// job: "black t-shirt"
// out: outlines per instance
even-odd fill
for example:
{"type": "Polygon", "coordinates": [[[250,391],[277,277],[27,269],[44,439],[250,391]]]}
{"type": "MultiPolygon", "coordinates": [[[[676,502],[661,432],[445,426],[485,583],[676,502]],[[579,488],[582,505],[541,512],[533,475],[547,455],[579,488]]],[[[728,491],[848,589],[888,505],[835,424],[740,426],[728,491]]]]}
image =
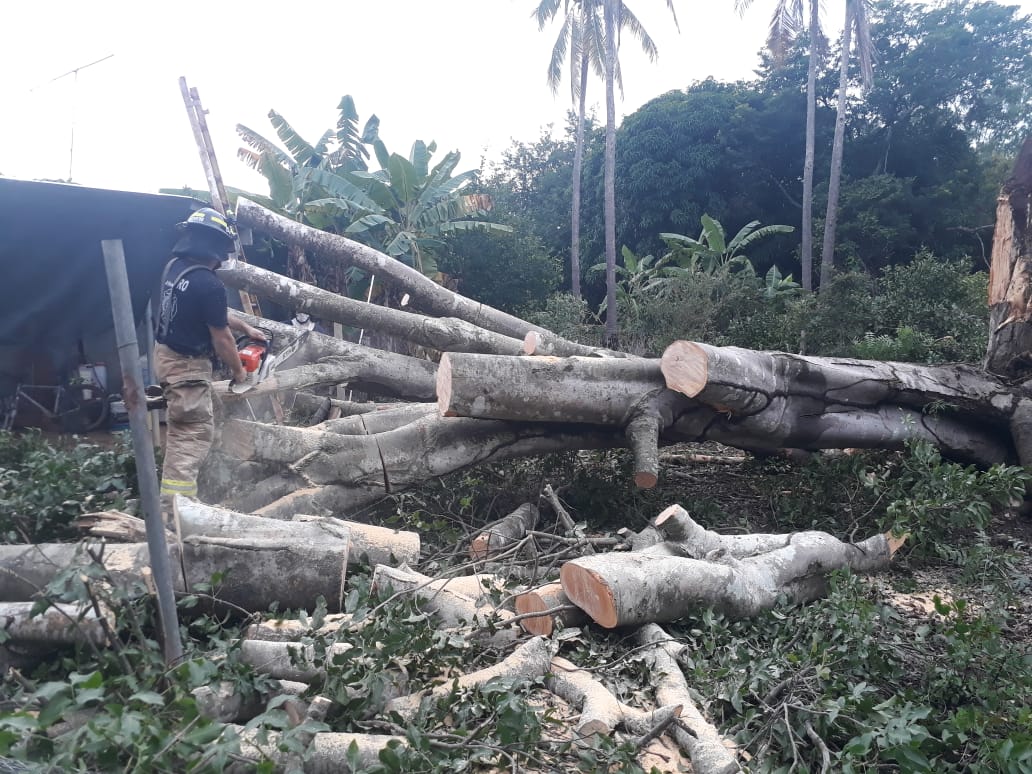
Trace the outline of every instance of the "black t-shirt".
{"type": "Polygon", "coordinates": [[[190,356],[211,355],[213,351],[209,327],[226,327],[228,323],[226,298],[224,285],[210,269],[182,258],[175,258],[166,272],[161,294],[161,309],[156,339],[178,353],[190,356]],[[190,271],[173,284],[183,271],[192,267],[190,271]]]}

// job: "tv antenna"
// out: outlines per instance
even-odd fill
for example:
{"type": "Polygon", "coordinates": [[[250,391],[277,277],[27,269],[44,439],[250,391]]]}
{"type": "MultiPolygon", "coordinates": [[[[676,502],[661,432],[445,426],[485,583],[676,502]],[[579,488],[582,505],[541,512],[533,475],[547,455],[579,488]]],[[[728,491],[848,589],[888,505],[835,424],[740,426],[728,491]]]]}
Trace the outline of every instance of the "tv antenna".
{"type": "Polygon", "coordinates": [[[72,173],[74,157],[74,146],[76,103],[77,85],[78,75],[80,71],[88,68],[114,57],[113,53],[99,59],[72,69],[60,75],[55,77],[44,83],[31,89],[30,92],[33,92],[69,76],[73,76],[73,88],[70,127],[69,166],[68,183],[72,182],[72,173]]]}

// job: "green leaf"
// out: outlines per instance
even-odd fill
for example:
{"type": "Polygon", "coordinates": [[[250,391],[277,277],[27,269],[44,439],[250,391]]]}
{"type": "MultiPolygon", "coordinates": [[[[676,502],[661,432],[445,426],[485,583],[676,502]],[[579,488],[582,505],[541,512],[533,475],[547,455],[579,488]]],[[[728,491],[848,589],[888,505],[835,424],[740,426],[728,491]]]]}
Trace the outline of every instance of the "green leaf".
{"type": "Polygon", "coordinates": [[[165,705],[165,698],[160,694],[153,691],[141,691],[130,695],[130,701],[137,701],[146,704],[162,707],[165,705]]]}

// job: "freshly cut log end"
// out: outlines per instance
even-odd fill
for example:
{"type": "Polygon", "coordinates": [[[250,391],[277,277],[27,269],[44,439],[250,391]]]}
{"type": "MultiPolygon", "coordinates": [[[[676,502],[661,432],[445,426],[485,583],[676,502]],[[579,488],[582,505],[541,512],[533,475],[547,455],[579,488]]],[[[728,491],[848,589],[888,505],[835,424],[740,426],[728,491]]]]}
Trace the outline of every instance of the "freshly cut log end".
{"type": "Polygon", "coordinates": [[[439,363],[436,378],[436,391],[438,402],[438,408],[441,416],[455,416],[455,412],[451,408],[452,384],[452,371],[450,355],[444,352],[439,363]]]}
{"type": "Polygon", "coordinates": [[[475,561],[483,561],[488,557],[490,550],[490,535],[487,533],[480,533],[471,543],[469,554],[470,558],[475,561]]]}
{"type": "Polygon", "coordinates": [[[572,602],[583,610],[599,625],[606,628],[613,628],[618,625],[618,613],[613,590],[600,575],[593,571],[568,562],[560,568],[560,577],[563,591],[572,602]]]}
{"type": "Polygon", "coordinates": [[[690,397],[696,397],[708,383],[708,358],[704,349],[693,342],[687,341],[676,341],[665,350],[661,359],[661,370],[665,378],[667,387],[690,397]]]}
{"type": "Polygon", "coordinates": [[[634,482],[637,488],[642,489],[650,489],[655,487],[658,482],[658,476],[654,473],[650,471],[639,471],[634,474],[634,482]]]}
{"type": "Polygon", "coordinates": [[[540,346],[541,342],[541,335],[536,331],[530,331],[524,336],[523,351],[525,355],[534,355],[540,346]]]}
{"type": "Polygon", "coordinates": [[[885,534],[885,538],[888,546],[888,554],[891,557],[904,545],[910,533],[905,533],[901,535],[897,536],[890,532],[885,534]]]}
{"type": "Polygon", "coordinates": [[[587,622],[588,618],[581,609],[570,609],[549,613],[544,612],[566,605],[571,605],[571,600],[563,591],[561,584],[557,582],[544,585],[517,595],[514,602],[517,614],[532,616],[520,620],[520,625],[528,633],[550,637],[555,629],[557,622],[566,627],[577,626],[587,622]],[[532,615],[539,612],[542,615],[532,615]]]}

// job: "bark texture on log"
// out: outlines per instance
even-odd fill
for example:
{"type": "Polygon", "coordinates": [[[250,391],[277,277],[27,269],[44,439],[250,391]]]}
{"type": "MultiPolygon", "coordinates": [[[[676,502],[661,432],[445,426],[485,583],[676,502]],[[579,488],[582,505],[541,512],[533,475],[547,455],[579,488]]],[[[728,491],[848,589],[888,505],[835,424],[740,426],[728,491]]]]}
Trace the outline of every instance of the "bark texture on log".
{"type": "Polygon", "coordinates": [[[297,244],[312,252],[355,266],[373,274],[380,280],[393,284],[409,293],[414,304],[439,316],[457,317],[476,326],[522,340],[529,331],[547,331],[513,316],[467,298],[435,283],[419,271],[369,247],[341,236],[318,230],[276,214],[242,197],[237,201],[237,217],[239,222],[268,234],[289,244],[297,244]]]}
{"type": "Polygon", "coordinates": [[[691,758],[693,772],[700,774],[728,774],[741,770],[733,754],[715,727],[704,718],[693,702],[683,673],[677,663],[672,640],[661,628],[652,623],[638,631],[638,641],[648,648],[643,652],[654,676],[657,702],[660,706],[681,706],[680,718],[674,726],[674,734],[682,748],[687,750],[691,758]]]}
{"type": "Polygon", "coordinates": [[[481,685],[493,679],[519,677],[529,680],[544,676],[549,670],[553,654],[551,642],[542,637],[534,637],[523,644],[503,660],[495,665],[464,675],[428,691],[397,698],[388,703],[387,710],[398,712],[406,721],[415,715],[424,699],[436,700],[449,695],[454,684],[461,690],[481,685]]]}
{"type": "Polygon", "coordinates": [[[329,541],[346,541],[348,562],[373,564],[390,563],[417,563],[420,552],[420,537],[418,533],[393,529],[331,518],[297,514],[289,521],[280,520],[239,513],[217,506],[208,505],[177,495],[174,499],[174,508],[179,521],[182,536],[231,537],[245,535],[250,538],[272,538],[320,544],[329,541]]]}
{"type": "MultiPolygon", "coordinates": [[[[267,610],[274,603],[283,608],[308,608],[316,597],[323,596],[332,611],[340,610],[347,564],[347,542],[338,540],[324,540],[319,544],[277,539],[217,538],[195,536],[184,539],[182,559],[174,542],[169,546],[171,567],[186,567],[185,582],[181,572],[172,572],[176,591],[185,593],[198,584],[208,584],[217,573],[223,577],[213,593],[215,599],[251,612],[267,610]]],[[[0,601],[31,601],[44,586],[63,570],[90,561],[77,544],[37,544],[33,545],[0,545],[0,601]]],[[[103,562],[114,583],[128,590],[141,583],[150,588],[150,559],[146,543],[107,545],[103,547],[103,562]]]]}
{"type": "MultiPolygon", "coordinates": [[[[261,491],[257,490],[246,506],[263,514],[288,518],[298,512],[343,514],[419,482],[480,464],[526,456],[574,449],[609,448],[621,445],[623,439],[609,431],[558,425],[540,425],[431,416],[409,423],[397,429],[368,436],[346,436],[238,420],[224,424],[221,448],[238,459],[277,462],[290,466],[296,488],[299,482],[311,490],[287,495],[281,502],[270,497],[266,508],[254,503],[261,491]]],[[[290,477],[265,484],[273,494],[290,488],[290,477]]]]}
{"type": "Polygon", "coordinates": [[[354,300],[249,264],[237,263],[233,269],[220,269],[218,275],[228,287],[244,289],[298,311],[304,311],[318,318],[397,337],[412,343],[441,351],[473,352],[509,355],[523,355],[523,339],[495,333],[457,318],[436,318],[354,300]]]}
{"type": "Polygon", "coordinates": [[[654,622],[672,621],[699,607],[710,607],[733,617],[749,617],[774,606],[782,593],[797,602],[811,601],[824,593],[826,575],[836,569],[847,567],[857,572],[873,572],[886,567],[899,543],[885,535],[877,535],[857,544],[844,543],[824,532],[801,532],[792,534],[787,546],[740,560],[719,551],[705,560],[647,552],[596,555],[566,562],[560,570],[561,583],[567,596],[597,623],[608,628],[654,622]]]}
{"type": "Polygon", "coordinates": [[[988,371],[1012,379],[1026,379],[1032,372],[1032,273],[1030,265],[1032,258],[1032,135],[1023,144],[1011,176],[1004,184],[997,201],[996,222],[991,257],[989,290],[990,334],[984,366],[988,371]]]}
{"type": "Polygon", "coordinates": [[[34,602],[0,602],[0,632],[15,643],[35,643],[57,645],[81,643],[106,644],[105,622],[112,632],[115,628],[114,615],[109,611],[103,611],[104,621],[96,613],[92,605],[84,603],[74,604],[56,603],[33,616],[34,602]]]}
{"type": "Polygon", "coordinates": [[[438,406],[442,415],[506,420],[597,424],[623,427],[631,420],[640,405],[652,393],[665,390],[658,360],[619,359],[531,357],[517,358],[447,352],[442,358],[437,375],[438,406]]]}

